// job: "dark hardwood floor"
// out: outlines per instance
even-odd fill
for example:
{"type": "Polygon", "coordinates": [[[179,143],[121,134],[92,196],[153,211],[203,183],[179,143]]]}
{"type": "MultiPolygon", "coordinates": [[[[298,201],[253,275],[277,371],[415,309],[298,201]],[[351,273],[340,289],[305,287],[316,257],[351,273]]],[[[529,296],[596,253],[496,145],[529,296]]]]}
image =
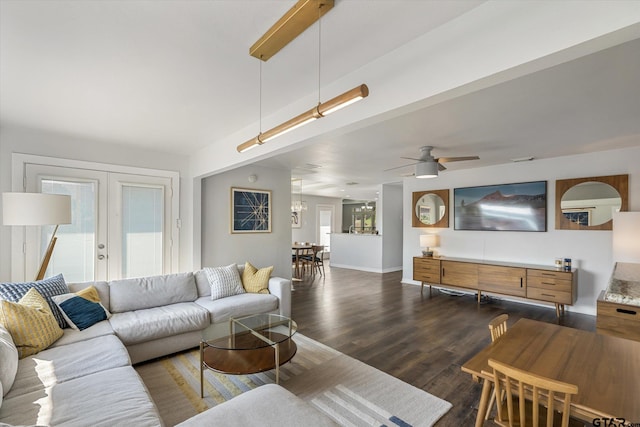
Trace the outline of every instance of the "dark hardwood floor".
{"type": "MultiPolygon", "coordinates": [[[[567,312],[564,317],[558,320],[553,306],[540,307],[494,299],[478,306],[474,296],[449,296],[434,289],[431,298],[427,287],[421,295],[420,286],[401,284],[401,272],[379,274],[331,267],[326,263],[326,276],[307,277],[301,282],[295,282],[292,298],[292,317],[297,323],[299,332],[452,403],[454,407],[438,422],[437,426],[474,426],[482,385],[473,382],[470,376],[461,371],[461,366],[491,341],[487,324],[494,317],[504,312],[509,315],[509,325],[524,317],[586,330],[595,331],[595,316],[567,312]]],[[[489,421],[484,425],[495,425],[489,421]]]]}

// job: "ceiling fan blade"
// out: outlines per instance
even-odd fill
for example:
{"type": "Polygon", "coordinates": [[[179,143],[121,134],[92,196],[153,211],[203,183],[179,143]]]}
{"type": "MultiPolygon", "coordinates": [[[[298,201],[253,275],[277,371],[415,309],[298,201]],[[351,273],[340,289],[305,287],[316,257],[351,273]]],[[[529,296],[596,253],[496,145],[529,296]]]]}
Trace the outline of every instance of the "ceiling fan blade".
{"type": "Polygon", "coordinates": [[[425,161],[425,159],[412,158],[406,157],[400,157],[400,158],[409,160],[413,160],[418,162],[425,161]]]}
{"type": "Polygon", "coordinates": [[[443,171],[446,170],[446,167],[440,163],[438,163],[438,167],[439,171],[443,171]]]}
{"type": "Polygon", "coordinates": [[[475,160],[479,160],[479,156],[462,156],[460,157],[443,157],[436,159],[439,163],[451,162],[458,161],[475,160]]]}
{"type": "Polygon", "coordinates": [[[391,168],[383,170],[385,171],[383,172],[389,171],[406,167],[412,166],[418,163],[420,163],[420,161],[419,161],[416,163],[407,164],[391,168]]]}

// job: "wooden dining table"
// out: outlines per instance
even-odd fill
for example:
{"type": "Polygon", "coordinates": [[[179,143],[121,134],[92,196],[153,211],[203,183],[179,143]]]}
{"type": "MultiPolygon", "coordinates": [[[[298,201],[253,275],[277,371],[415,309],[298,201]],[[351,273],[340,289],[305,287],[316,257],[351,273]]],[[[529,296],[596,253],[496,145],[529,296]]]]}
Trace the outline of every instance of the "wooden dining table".
{"type": "Polygon", "coordinates": [[[300,267],[300,263],[302,255],[304,255],[313,248],[313,245],[309,243],[293,243],[292,246],[292,251],[295,252],[295,266],[294,271],[293,280],[300,281],[302,278],[302,270],[300,267]]]}
{"type": "Polygon", "coordinates": [[[478,353],[462,366],[462,371],[470,374],[475,381],[484,381],[476,425],[481,426],[486,414],[492,380],[492,370],[487,363],[490,358],[532,373],[576,385],[579,393],[571,400],[570,415],[593,425],[623,425],[620,420],[640,426],[640,342],[528,319],[520,319],[501,337],[478,353]],[[606,424],[603,418],[618,419],[614,424],[606,424]],[[599,424],[594,419],[600,419],[599,424]]]}

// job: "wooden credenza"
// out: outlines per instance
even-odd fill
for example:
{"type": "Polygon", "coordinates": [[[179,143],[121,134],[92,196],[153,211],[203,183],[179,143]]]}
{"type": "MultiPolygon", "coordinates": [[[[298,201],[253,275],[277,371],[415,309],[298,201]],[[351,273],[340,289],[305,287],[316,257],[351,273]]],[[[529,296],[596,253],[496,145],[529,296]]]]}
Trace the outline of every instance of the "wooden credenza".
{"type": "Polygon", "coordinates": [[[577,300],[577,270],[567,271],[559,270],[553,267],[534,265],[450,258],[413,257],[413,280],[421,281],[421,292],[425,284],[429,285],[431,292],[431,285],[440,285],[446,287],[460,288],[477,292],[479,303],[483,292],[547,302],[555,304],[557,316],[564,313],[565,305],[572,305],[577,300]]]}

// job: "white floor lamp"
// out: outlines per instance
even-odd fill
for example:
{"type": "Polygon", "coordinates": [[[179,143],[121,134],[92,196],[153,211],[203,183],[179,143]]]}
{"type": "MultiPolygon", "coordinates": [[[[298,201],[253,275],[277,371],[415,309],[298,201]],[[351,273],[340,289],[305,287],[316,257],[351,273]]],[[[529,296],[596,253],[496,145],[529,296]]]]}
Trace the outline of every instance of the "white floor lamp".
{"type": "Polygon", "coordinates": [[[71,223],[71,197],[67,195],[48,194],[38,193],[3,193],[2,196],[3,225],[16,226],[32,226],[55,225],[51,239],[44,255],[37,275],[35,280],[39,280],[43,279],[57,239],[55,236],[59,225],[71,223]]]}

